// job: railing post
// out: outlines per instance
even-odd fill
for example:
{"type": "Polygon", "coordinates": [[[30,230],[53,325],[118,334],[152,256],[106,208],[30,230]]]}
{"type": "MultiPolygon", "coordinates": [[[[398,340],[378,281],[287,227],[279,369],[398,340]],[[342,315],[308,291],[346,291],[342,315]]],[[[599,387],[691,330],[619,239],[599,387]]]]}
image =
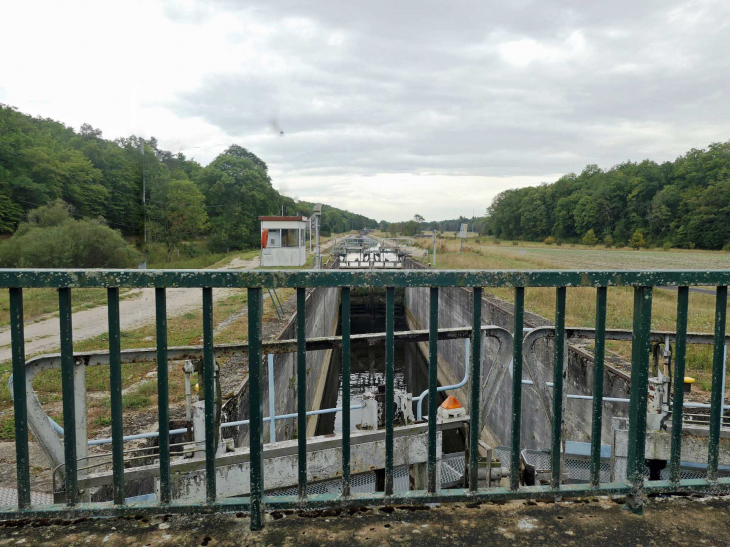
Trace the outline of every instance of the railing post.
{"type": "Polygon", "coordinates": [[[631,386],[629,424],[629,445],[627,463],[627,478],[631,486],[631,491],[627,498],[628,509],[638,514],[643,513],[645,450],[648,378],[651,320],[652,288],[642,286],[634,288],[634,315],[632,345],[631,386]]]}
{"type": "Polygon", "coordinates": [[[21,288],[9,288],[10,308],[13,380],[14,411],[17,485],[18,489],[18,507],[21,509],[29,507],[31,503],[30,491],[27,404],[24,334],[23,305],[23,294],[21,288]]]}
{"type": "Polygon", "coordinates": [[[306,368],[306,288],[297,288],[297,314],[296,318],[297,340],[297,385],[298,463],[298,495],[303,501],[307,495],[307,436],[306,395],[307,391],[306,368]]]}
{"type": "Polygon", "coordinates": [[[670,462],[670,481],[676,484],[680,482],[682,429],[684,394],[684,383],[686,359],[686,339],[688,316],[688,307],[689,287],[682,286],[678,288],[678,299],[674,357],[674,366],[672,420],[672,432],[670,462]]]}
{"type": "Polygon", "coordinates": [[[601,445],[602,427],[603,397],[604,364],[605,356],[605,338],[607,303],[607,287],[598,287],[596,295],[596,314],[594,360],[593,394],[592,409],[591,456],[590,482],[596,488],[600,483],[601,445]]]}
{"type": "Polygon", "coordinates": [[[59,288],[60,347],[61,351],[61,366],[64,430],[64,456],[66,505],[71,506],[76,504],[78,500],[77,470],[76,429],[75,400],[73,343],[72,328],[71,293],[70,288],[59,288]]]}
{"type": "Polygon", "coordinates": [[[351,492],[350,475],[350,435],[351,419],[350,374],[350,287],[342,287],[341,294],[341,301],[342,361],[342,479],[343,481],[342,492],[343,497],[349,497],[351,492]]]}
{"type": "Polygon", "coordinates": [[[204,361],[204,392],[205,400],[204,404],[205,432],[206,474],[206,498],[209,503],[216,500],[216,458],[218,434],[215,417],[216,413],[215,362],[213,332],[213,299],[212,288],[204,287],[202,291],[203,303],[203,329],[204,339],[203,343],[204,361]]]}
{"type": "Polygon", "coordinates": [[[170,450],[169,427],[169,399],[168,376],[167,343],[166,289],[158,286],[155,290],[156,318],[157,371],[158,393],[159,450],[160,478],[160,502],[166,504],[171,502],[170,483],[170,450]]]}
{"type": "Polygon", "coordinates": [[[565,321],[566,287],[556,287],[555,337],[554,344],[553,391],[553,425],[551,449],[551,488],[560,488],[563,468],[563,459],[562,450],[563,446],[562,437],[564,422],[564,410],[563,406],[564,396],[564,381],[567,368],[565,357],[565,321]]]}
{"type": "Polygon", "coordinates": [[[428,412],[428,453],[427,474],[428,478],[427,485],[429,493],[435,493],[437,488],[437,464],[436,460],[437,450],[437,409],[438,403],[437,398],[438,376],[438,327],[439,291],[438,287],[430,287],[429,343],[429,375],[428,412]]]}
{"type": "Polygon", "coordinates": [[[522,359],[524,316],[524,287],[515,287],[514,321],[513,330],[514,335],[513,354],[512,397],[511,436],[510,467],[510,488],[516,491],[519,487],[520,444],[521,426],[522,367],[522,359]]]}
{"type": "MultiPolygon", "coordinates": [[[[478,443],[480,435],[480,414],[479,416],[481,397],[481,362],[482,344],[481,327],[482,305],[482,287],[473,287],[473,307],[471,349],[471,363],[464,366],[471,366],[470,376],[471,386],[469,412],[470,410],[469,447],[469,489],[472,493],[478,490],[478,460],[479,456],[478,443]]],[[[487,473],[491,472],[488,467],[487,473]]]]}
{"type": "Polygon", "coordinates": [[[108,307],[109,346],[111,422],[112,430],[112,447],[113,493],[114,503],[118,505],[123,504],[125,500],[124,467],[124,456],[122,400],[121,351],[120,319],[119,314],[119,288],[107,288],[108,307]]]}
{"type": "Polygon", "coordinates": [[[393,494],[393,449],[394,405],[394,287],[386,287],[386,324],[385,371],[386,375],[385,382],[385,476],[384,492],[387,497],[393,494]]]}
{"type": "Polygon", "coordinates": [[[727,314],[728,292],[727,286],[717,286],[716,293],[715,329],[713,351],[713,363],[710,418],[708,453],[708,467],[707,480],[717,482],[718,474],[719,444],[723,410],[724,395],[723,391],[724,383],[724,372],[725,338],[727,314]]]}
{"type": "Polygon", "coordinates": [[[263,412],[262,381],[263,372],[262,357],[262,320],[263,300],[262,287],[248,288],[248,297],[249,389],[249,411],[250,421],[249,425],[250,447],[250,526],[252,530],[260,530],[263,525],[263,496],[264,492],[263,471],[263,412]]]}

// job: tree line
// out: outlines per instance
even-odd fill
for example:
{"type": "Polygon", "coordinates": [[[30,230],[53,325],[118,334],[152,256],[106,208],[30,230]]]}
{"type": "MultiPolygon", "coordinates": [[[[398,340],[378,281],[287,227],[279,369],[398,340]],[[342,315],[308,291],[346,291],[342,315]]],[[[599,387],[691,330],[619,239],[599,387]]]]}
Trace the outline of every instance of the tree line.
{"type": "Polygon", "coordinates": [[[459,232],[462,224],[467,224],[469,232],[485,232],[486,217],[475,217],[469,218],[461,216],[456,219],[436,221],[427,221],[421,214],[416,214],[413,219],[407,221],[390,223],[384,220],[379,221],[379,228],[393,236],[398,235],[411,236],[416,235],[424,231],[451,232],[459,232]]]}
{"type": "Polygon", "coordinates": [[[685,248],[730,249],[730,141],[723,143],[713,143],[706,149],[693,149],[671,162],[657,163],[648,159],[639,163],[626,162],[603,171],[596,165],[589,165],[579,174],[567,174],[551,184],[507,190],[497,195],[489,207],[481,229],[482,233],[500,238],[539,241],[580,241],[595,244],[642,246],[646,245],[685,248]]]}
{"type": "MultiPolygon", "coordinates": [[[[77,219],[93,219],[138,240],[142,238],[146,212],[149,239],[166,244],[171,253],[183,240],[207,234],[211,251],[217,252],[254,247],[259,244],[258,216],[281,213],[311,215],[313,204],[283,196],[273,187],[266,163],[244,147],[233,144],[204,167],[181,152],[175,153],[161,149],[155,137],[145,140],[134,135],[113,140],[103,138],[101,130],[84,123],[78,131],[52,119],[29,116],[10,106],[0,104],[0,233],[13,233],[21,223],[37,227],[39,223],[25,223],[30,211],[62,200],[67,206],[67,214],[77,219]],[[145,185],[143,204],[143,172],[145,185]]],[[[375,219],[324,205],[320,225],[322,234],[377,227],[375,219]]]]}

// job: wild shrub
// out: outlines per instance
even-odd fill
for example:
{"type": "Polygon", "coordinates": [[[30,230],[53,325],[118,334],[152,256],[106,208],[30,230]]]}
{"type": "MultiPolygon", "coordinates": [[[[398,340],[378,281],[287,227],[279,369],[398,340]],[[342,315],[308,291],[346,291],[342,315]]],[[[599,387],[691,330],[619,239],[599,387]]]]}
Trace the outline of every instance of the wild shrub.
{"type": "Polygon", "coordinates": [[[551,237],[553,236],[547,236],[543,241],[543,243],[547,245],[551,245],[556,242],[555,238],[551,237]]]}
{"type": "Polygon", "coordinates": [[[637,250],[642,247],[646,247],[646,242],[644,236],[642,232],[637,229],[633,234],[629,243],[631,247],[637,250]]]}
{"type": "Polygon", "coordinates": [[[589,246],[595,246],[598,240],[593,229],[589,229],[586,233],[582,239],[582,243],[589,246]]]}
{"type": "Polygon", "coordinates": [[[27,222],[21,224],[15,234],[0,247],[0,267],[52,268],[126,268],[136,266],[140,258],[139,253],[122,238],[121,234],[105,225],[102,220],[94,219],[77,220],[72,218],[70,208],[59,200],[53,203],[30,212],[27,222]]]}

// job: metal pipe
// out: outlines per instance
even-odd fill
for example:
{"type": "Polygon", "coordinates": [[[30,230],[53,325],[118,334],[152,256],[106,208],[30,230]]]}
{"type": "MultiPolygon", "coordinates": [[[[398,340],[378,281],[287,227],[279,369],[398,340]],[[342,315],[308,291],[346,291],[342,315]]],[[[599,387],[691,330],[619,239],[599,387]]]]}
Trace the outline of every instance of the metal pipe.
{"type": "Polygon", "coordinates": [[[185,407],[186,423],[190,424],[192,420],[192,404],[191,381],[190,374],[191,376],[192,365],[190,360],[186,360],[184,366],[185,388],[185,407]]]}
{"type": "MultiPolygon", "coordinates": [[[[339,412],[343,410],[342,407],[337,407],[333,408],[308,411],[306,411],[307,416],[326,414],[339,412]]],[[[221,428],[234,427],[241,426],[249,424],[249,420],[243,420],[239,421],[226,423],[221,425],[221,428]]],[[[296,413],[289,414],[274,416],[274,420],[291,419],[295,418],[299,415],[296,413]]],[[[349,407],[352,410],[362,409],[362,405],[353,405],[349,407]]],[[[262,421],[271,421],[271,417],[264,417],[262,421]]]]}
{"type": "MultiPolygon", "coordinates": [[[[457,389],[463,387],[469,381],[469,369],[470,341],[468,338],[464,340],[465,344],[465,375],[461,382],[453,385],[438,387],[436,392],[441,392],[452,389],[457,389]]],[[[418,397],[412,399],[417,402],[417,420],[422,421],[422,405],[423,401],[428,394],[429,389],[425,389],[418,397]]]]}
{"type": "MultiPolygon", "coordinates": [[[[152,432],[125,436],[123,438],[123,442],[142,439],[159,437],[159,432],[152,432]]],[[[458,384],[436,388],[439,393],[450,389],[457,389],[464,386],[468,380],[468,366],[465,366],[465,378],[458,384]]],[[[428,394],[428,389],[412,400],[417,402],[417,420],[422,420],[422,402],[428,394]]],[[[332,413],[342,411],[341,406],[336,408],[308,411],[306,416],[332,413]]],[[[221,428],[236,427],[249,424],[249,419],[221,424],[221,428]]],[[[711,404],[684,402],[683,408],[710,408],[711,404]]],[[[111,438],[105,439],[96,439],[88,441],[89,446],[111,444],[111,438]]],[[[49,416],[48,420],[53,429],[60,435],[64,435],[64,429],[49,416]]],[[[607,397],[603,397],[603,402],[629,403],[631,399],[607,397]]],[[[593,395],[575,395],[567,394],[568,399],[583,400],[593,400],[593,395]]],[[[297,418],[297,413],[275,416],[273,420],[290,419],[297,418]]],[[[469,339],[465,339],[466,362],[468,363],[469,355],[469,339]]],[[[186,433],[188,429],[177,429],[169,432],[170,435],[186,433]]],[[[522,379],[522,385],[534,385],[532,381],[522,379]]],[[[362,405],[351,405],[351,410],[362,409],[362,405]]],[[[12,375],[7,382],[12,390],[12,375]]],[[[723,410],[730,410],[730,405],[722,405],[723,410]]],[[[727,362],[727,346],[725,346],[725,366],[727,362]]],[[[530,332],[535,329],[524,328],[523,331],[530,332]]],[[[553,387],[552,382],[546,382],[547,387],[553,387]]],[[[264,417],[263,421],[272,421],[270,417],[264,417]]]]}
{"type": "MultiPolygon", "coordinates": [[[[275,403],[274,368],[274,355],[269,353],[267,357],[268,365],[268,378],[269,400],[269,416],[275,416],[275,403]]],[[[275,424],[275,420],[270,420],[270,442],[276,442],[275,424]]]]}

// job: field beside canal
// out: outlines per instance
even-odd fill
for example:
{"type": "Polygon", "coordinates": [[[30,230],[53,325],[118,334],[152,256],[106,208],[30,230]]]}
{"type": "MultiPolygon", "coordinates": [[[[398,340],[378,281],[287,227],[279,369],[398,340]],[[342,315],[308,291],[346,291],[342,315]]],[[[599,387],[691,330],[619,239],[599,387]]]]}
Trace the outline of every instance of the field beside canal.
{"type": "MultiPolygon", "coordinates": [[[[461,241],[451,233],[437,240],[437,269],[517,269],[521,270],[564,269],[580,270],[593,269],[613,270],[630,269],[730,269],[730,252],[710,251],[646,249],[636,250],[627,248],[615,249],[577,245],[550,246],[540,243],[500,241],[498,245],[492,238],[471,236],[466,240],[460,253],[461,241]]],[[[689,300],[688,331],[713,333],[715,306],[714,288],[708,287],[699,291],[691,290],[689,300]]],[[[568,326],[591,327],[595,324],[595,290],[590,288],[570,288],[567,293],[566,318],[568,326]]],[[[633,297],[631,288],[613,287],[608,290],[607,328],[632,329],[633,297]]],[[[676,330],[677,291],[669,289],[656,289],[653,298],[652,328],[656,330],[676,330]]],[[[687,372],[695,377],[701,391],[708,391],[711,384],[712,345],[687,346],[687,372]]],[[[527,288],[525,292],[525,305],[528,310],[551,320],[555,313],[555,290],[551,288],[527,288]]],[[[414,239],[413,255],[425,261],[430,260],[433,244],[431,238],[414,239]],[[425,250],[429,252],[429,258],[423,256],[425,250]]],[[[608,342],[608,348],[625,358],[630,358],[630,343],[608,342]]],[[[513,302],[513,290],[508,288],[490,288],[484,290],[508,302],[513,302]]]]}

